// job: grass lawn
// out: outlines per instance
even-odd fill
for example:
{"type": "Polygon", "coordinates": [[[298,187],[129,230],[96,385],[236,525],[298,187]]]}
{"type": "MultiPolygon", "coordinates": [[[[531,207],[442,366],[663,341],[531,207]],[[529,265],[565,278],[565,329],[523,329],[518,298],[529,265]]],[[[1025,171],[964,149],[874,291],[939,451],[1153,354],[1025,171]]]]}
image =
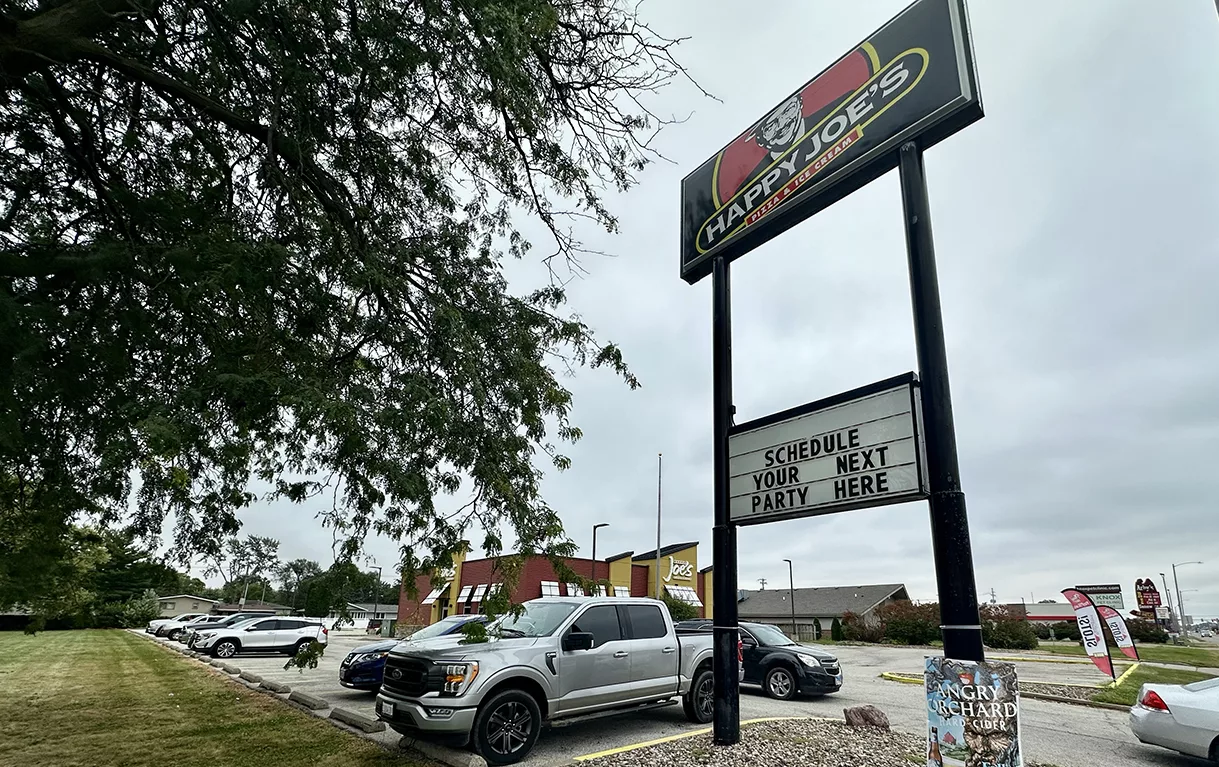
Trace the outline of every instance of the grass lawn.
{"type": "Polygon", "coordinates": [[[131,767],[205,764],[220,767],[297,767],[422,767],[422,762],[393,754],[308,714],[236,684],[211,671],[126,631],[96,631],[44,632],[32,637],[16,632],[0,632],[0,764],[56,767],[108,765],[131,767]]]}
{"type": "Polygon", "coordinates": [[[1111,703],[1125,705],[1134,705],[1139,690],[1144,683],[1185,684],[1211,678],[1210,675],[1183,669],[1172,669],[1145,665],[1139,667],[1132,673],[1117,687],[1104,690],[1091,697],[1095,702],[1111,703]]]}
{"type": "MultiPolygon", "coordinates": [[[[1168,645],[1138,644],[1137,647],[1141,660],[1149,662],[1167,663],[1200,667],[1219,668],[1219,650],[1168,645]]],[[[1042,643],[1038,649],[1055,654],[1085,656],[1084,648],[1080,645],[1072,644],[1056,644],[1042,643]]],[[[1111,647],[1111,653],[1115,659],[1123,657],[1119,649],[1111,647]]]]}

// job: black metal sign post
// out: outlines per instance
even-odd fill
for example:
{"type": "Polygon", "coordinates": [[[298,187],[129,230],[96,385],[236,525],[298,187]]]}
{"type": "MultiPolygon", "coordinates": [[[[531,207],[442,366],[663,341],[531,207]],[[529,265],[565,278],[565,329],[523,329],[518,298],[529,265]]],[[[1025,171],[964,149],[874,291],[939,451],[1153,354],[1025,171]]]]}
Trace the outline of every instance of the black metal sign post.
{"type": "Polygon", "coordinates": [[[900,147],[899,167],[908,257],[928,469],[930,518],[945,658],[983,662],[984,656],[965,499],[961,488],[949,383],[947,359],[922,150],[913,140],[900,147]]]}
{"type": "Polygon", "coordinates": [[[713,619],[714,625],[713,668],[715,692],[713,727],[713,741],[719,745],[733,745],[740,741],[738,660],[737,549],[735,526],[730,522],[729,505],[730,498],[728,438],[734,410],[732,401],[731,324],[729,265],[727,258],[719,257],[714,260],[712,277],[713,351],[713,469],[714,473],[713,582],[713,619]]]}

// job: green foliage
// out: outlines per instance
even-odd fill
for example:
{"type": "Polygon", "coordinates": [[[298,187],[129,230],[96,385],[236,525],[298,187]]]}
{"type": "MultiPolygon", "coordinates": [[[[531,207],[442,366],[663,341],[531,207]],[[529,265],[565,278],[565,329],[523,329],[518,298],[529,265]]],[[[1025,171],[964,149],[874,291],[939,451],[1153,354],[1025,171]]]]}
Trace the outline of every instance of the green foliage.
{"type": "MultiPolygon", "coordinates": [[[[515,226],[522,211],[547,228],[551,267],[579,257],[569,221],[617,229],[601,196],[627,188],[652,155],[646,144],[658,126],[640,100],[680,73],[667,41],[639,22],[627,0],[494,0],[416,5],[349,0],[306,3],[150,3],[133,0],[17,1],[0,19],[0,442],[0,466],[10,487],[0,505],[1,560],[19,550],[36,583],[49,585],[73,546],[68,522],[86,512],[109,524],[128,514],[151,541],[172,514],[177,555],[217,557],[239,526],[237,512],[257,500],[301,502],[303,520],[317,515],[336,532],[339,559],[352,559],[369,529],[401,542],[405,580],[447,565],[470,525],[510,532],[520,552],[568,555],[573,547],[540,492],[539,454],[561,469],[571,463],[553,443],[579,440],[563,378],[576,366],[607,367],[635,388],[621,352],[566,309],[562,280],[521,294],[510,291],[502,264],[531,250],[515,226]],[[439,515],[434,500],[457,489],[469,479],[474,500],[457,515],[439,515]]],[[[498,535],[489,535],[487,554],[503,551],[498,535]]]]}
{"type": "Polygon", "coordinates": [[[819,618],[814,618],[814,639],[822,639],[823,632],[822,625],[819,618]]]}
{"type": "Polygon", "coordinates": [[[875,616],[868,620],[857,614],[847,611],[842,617],[840,634],[844,640],[874,643],[881,643],[884,639],[884,627],[875,616]]]}
{"type": "Polygon", "coordinates": [[[1077,624],[1073,621],[1061,621],[1051,625],[1054,638],[1058,640],[1067,640],[1082,641],[1082,637],[1077,624]]]}
{"type": "Polygon", "coordinates": [[[316,669],[325,652],[327,645],[315,641],[311,641],[294,654],[283,666],[284,670],[295,667],[302,673],[307,669],[316,669]]]}
{"type": "Polygon", "coordinates": [[[1038,637],[1034,628],[1024,616],[1005,607],[984,604],[980,609],[980,615],[984,645],[997,649],[1008,649],[1029,650],[1038,648],[1038,637]]]}
{"type": "Polygon", "coordinates": [[[883,639],[889,643],[908,645],[928,645],[940,638],[940,615],[938,603],[925,603],[917,604],[908,600],[900,600],[883,605],[875,611],[883,629],[883,639]]]}
{"type": "Polygon", "coordinates": [[[845,637],[845,633],[841,622],[839,618],[835,617],[831,625],[831,639],[834,641],[844,641],[845,637]]]}
{"type": "Polygon", "coordinates": [[[1126,618],[1127,627],[1133,640],[1137,643],[1146,643],[1163,644],[1167,642],[1169,638],[1168,632],[1153,621],[1135,618],[1126,618]]]}
{"type": "Polygon", "coordinates": [[[668,609],[673,621],[676,622],[686,620],[692,620],[700,617],[698,608],[684,601],[675,598],[664,592],[662,599],[668,609]]]}

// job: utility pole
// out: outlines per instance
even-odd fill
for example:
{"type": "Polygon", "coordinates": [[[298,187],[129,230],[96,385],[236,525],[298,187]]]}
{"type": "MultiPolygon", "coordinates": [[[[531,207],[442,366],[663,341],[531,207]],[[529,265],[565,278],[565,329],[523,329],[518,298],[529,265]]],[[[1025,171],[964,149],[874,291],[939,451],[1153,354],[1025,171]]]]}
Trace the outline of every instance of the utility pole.
{"type": "Polygon", "coordinates": [[[789,559],[783,559],[789,565],[789,596],[792,624],[792,637],[793,641],[798,641],[796,621],[796,615],[794,603],[794,578],[792,561],[789,559]]]}
{"type": "Polygon", "coordinates": [[[1179,633],[1179,622],[1177,618],[1177,612],[1173,602],[1172,591],[1169,589],[1165,572],[1160,572],[1163,581],[1165,595],[1168,601],[1168,605],[1170,616],[1170,630],[1179,633]]]}
{"type": "Polygon", "coordinates": [[[759,584],[760,582],[761,590],[765,589],[767,583],[767,579],[763,578],[759,578],[758,580],[759,584]]]}

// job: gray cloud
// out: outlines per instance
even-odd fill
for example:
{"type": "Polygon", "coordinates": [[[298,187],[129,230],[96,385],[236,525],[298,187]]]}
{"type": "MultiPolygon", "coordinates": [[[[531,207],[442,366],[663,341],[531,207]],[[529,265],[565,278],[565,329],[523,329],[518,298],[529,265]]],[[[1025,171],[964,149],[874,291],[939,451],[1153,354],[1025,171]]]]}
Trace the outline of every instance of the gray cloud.
{"type": "MultiPolygon", "coordinates": [[[[927,162],[962,464],[980,592],[994,588],[999,599],[1044,598],[1078,582],[1121,581],[1133,607],[1132,583],[1183,560],[1213,560],[1181,571],[1192,613],[1219,616],[1219,558],[1210,553],[1219,535],[1212,454],[1219,443],[1219,245],[1213,229],[1219,198],[1219,102],[1213,46],[1218,18],[1211,3],[1165,3],[1150,14],[1143,3],[1096,0],[1067,4],[972,3],[972,25],[987,117],[928,152],[927,162]]],[[[635,190],[613,200],[623,232],[613,237],[588,232],[587,243],[616,257],[586,259],[590,276],[571,284],[572,306],[606,337],[621,343],[645,387],[633,394],[607,374],[584,372],[570,381],[585,439],[569,450],[574,468],[546,479],[548,498],[563,514],[570,534],[587,549],[591,523],[610,521],[599,537],[599,552],[651,548],[655,540],[656,453],[665,453],[664,540],[701,540],[702,567],[711,563],[710,280],[690,288],[677,277],[679,179],[781,98],[898,11],[905,3],[664,1],[643,5],[644,15],[662,32],[691,37],[680,53],[692,74],[723,102],[702,100],[692,88],[675,86],[652,102],[661,112],[694,116],[661,135],[658,146],[674,163],[653,165],[635,190]]],[[[737,262],[733,272],[735,400],[742,421],[915,368],[897,178],[891,173],[737,262]]],[[[901,581],[922,599],[936,595],[926,505],[910,504],[741,530],[739,583],[785,583],[784,557],[795,560],[798,585],[901,581]]],[[[286,505],[250,510],[247,530],[278,533],[289,555],[327,558],[329,536],[286,505]]],[[[393,543],[374,540],[369,547],[383,565],[394,560],[393,543]]],[[[516,285],[534,284],[541,272],[525,264],[511,274],[516,285]]]]}

